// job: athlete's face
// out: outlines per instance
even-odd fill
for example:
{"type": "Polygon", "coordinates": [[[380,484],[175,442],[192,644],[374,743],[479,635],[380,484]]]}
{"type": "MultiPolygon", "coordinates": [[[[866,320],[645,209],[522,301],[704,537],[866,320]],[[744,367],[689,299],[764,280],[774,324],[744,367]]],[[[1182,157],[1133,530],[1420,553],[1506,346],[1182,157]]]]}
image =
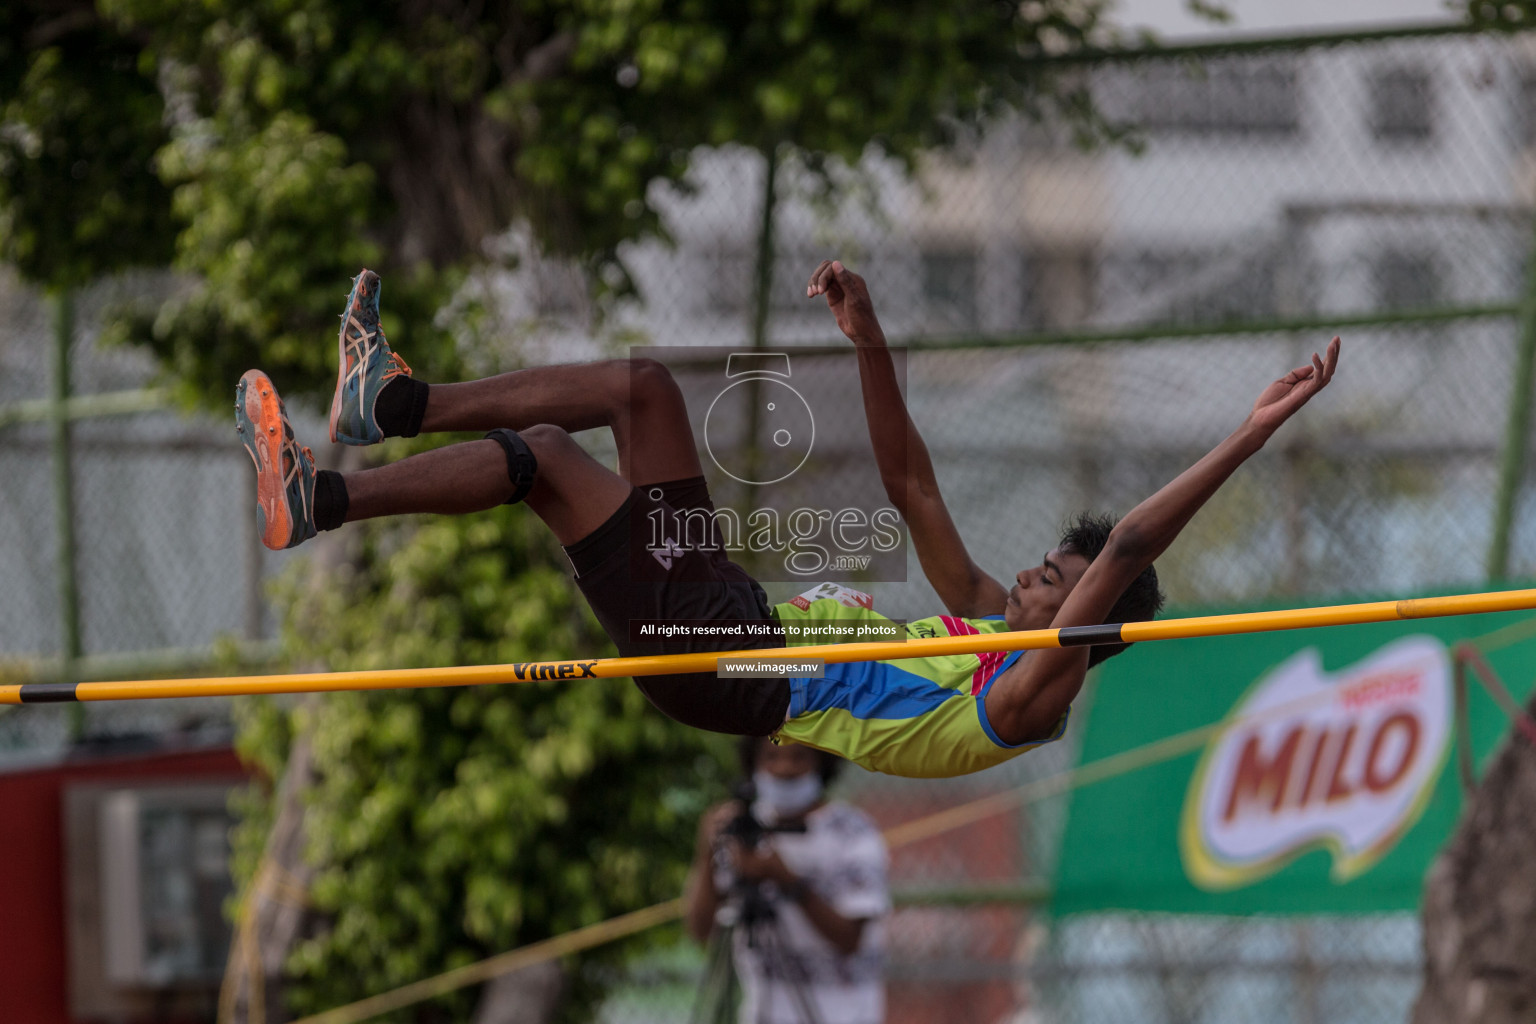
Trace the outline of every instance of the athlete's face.
{"type": "Polygon", "coordinates": [[[1083,556],[1072,552],[1063,552],[1058,546],[1045,555],[1040,565],[1018,573],[1008,595],[1004,618],[1010,630],[1044,629],[1049,627],[1067,596],[1082,577],[1089,563],[1083,556]]]}

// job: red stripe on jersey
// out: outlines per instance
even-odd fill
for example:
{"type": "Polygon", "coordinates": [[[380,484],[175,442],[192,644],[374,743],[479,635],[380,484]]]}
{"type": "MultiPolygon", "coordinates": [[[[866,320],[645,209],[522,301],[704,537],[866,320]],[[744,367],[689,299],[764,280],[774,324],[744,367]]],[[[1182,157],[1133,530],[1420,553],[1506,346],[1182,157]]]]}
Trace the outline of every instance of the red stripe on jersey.
{"type": "Polygon", "coordinates": [[[950,636],[967,635],[979,635],[979,630],[963,619],[952,616],[945,615],[939,617],[950,636]]]}
{"type": "Polygon", "coordinates": [[[980,665],[973,675],[971,695],[975,696],[980,694],[989,680],[1001,667],[1007,656],[1007,652],[986,652],[978,655],[980,665]]]}
{"type": "MultiPolygon", "coordinates": [[[[990,652],[977,655],[980,664],[973,674],[971,690],[971,696],[979,695],[991,677],[1001,666],[1007,656],[1007,652],[990,652]]],[[[965,635],[979,635],[980,631],[965,620],[951,616],[939,616],[950,636],[965,635]]]]}

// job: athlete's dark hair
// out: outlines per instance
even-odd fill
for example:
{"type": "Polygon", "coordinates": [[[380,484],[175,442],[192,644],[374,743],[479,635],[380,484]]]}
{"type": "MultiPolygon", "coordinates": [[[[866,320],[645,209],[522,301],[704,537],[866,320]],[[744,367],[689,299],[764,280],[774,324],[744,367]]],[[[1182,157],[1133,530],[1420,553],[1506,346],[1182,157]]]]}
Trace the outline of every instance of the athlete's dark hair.
{"type": "MultiPolygon", "coordinates": [[[[749,778],[755,771],[760,743],[767,741],[767,737],[743,736],[738,738],[738,757],[743,774],[749,778]]],[[[824,785],[829,785],[840,772],[845,763],[843,759],[833,754],[814,748],[810,748],[817,758],[817,770],[824,785]]]]}
{"type": "MultiPolygon", "coordinates": [[[[1105,622],[1116,623],[1151,620],[1163,606],[1164,598],[1154,566],[1148,566],[1127,588],[1110,611],[1105,622]]],[[[1059,546],[1065,552],[1076,553],[1091,562],[1102,552],[1116,521],[1112,515],[1080,512],[1064,527],[1059,546]]],[[[1091,650],[1089,666],[1094,666],[1128,648],[1129,644],[1095,645],[1091,650]]]]}

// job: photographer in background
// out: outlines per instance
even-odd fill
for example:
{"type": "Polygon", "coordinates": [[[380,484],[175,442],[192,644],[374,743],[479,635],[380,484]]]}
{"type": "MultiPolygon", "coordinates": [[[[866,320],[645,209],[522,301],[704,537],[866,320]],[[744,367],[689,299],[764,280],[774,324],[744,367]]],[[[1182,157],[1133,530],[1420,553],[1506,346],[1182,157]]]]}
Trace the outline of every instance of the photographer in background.
{"type": "Polygon", "coordinates": [[[744,992],[740,1024],[879,1024],[884,1020],[883,917],[890,909],[886,880],[888,854],[879,830],[864,813],[844,803],[824,800],[824,789],[844,763],[839,758],[807,746],[773,744],[768,738],[742,737],[740,749],[743,771],[752,784],[741,792],[751,800],[731,800],[712,809],[701,819],[695,856],[685,895],[687,927],[697,941],[730,941],[732,959],[744,992]]]}

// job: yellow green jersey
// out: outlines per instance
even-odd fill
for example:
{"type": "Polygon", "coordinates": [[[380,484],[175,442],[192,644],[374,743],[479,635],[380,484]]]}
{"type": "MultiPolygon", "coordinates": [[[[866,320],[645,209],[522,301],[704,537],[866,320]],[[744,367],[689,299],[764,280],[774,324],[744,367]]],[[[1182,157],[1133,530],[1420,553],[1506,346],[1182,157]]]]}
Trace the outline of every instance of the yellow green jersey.
{"type": "MultiPolygon", "coordinates": [[[[828,664],[824,679],[792,678],[789,713],[777,737],[834,753],[873,771],[908,777],[948,777],[976,772],[1003,762],[1063,735],[1067,719],[1065,713],[1051,737],[1014,746],[1003,742],[992,729],[985,712],[985,696],[993,681],[1023,655],[1023,651],[973,654],[957,654],[897,660],[828,664]]],[[[837,584],[824,584],[774,609],[780,622],[890,622],[874,610],[871,596],[837,584]]],[[[969,618],[941,615],[906,622],[904,631],[909,638],[987,634],[1008,630],[1002,616],[969,618]]],[[[816,642],[811,639],[790,642],[791,647],[816,642]]]]}

